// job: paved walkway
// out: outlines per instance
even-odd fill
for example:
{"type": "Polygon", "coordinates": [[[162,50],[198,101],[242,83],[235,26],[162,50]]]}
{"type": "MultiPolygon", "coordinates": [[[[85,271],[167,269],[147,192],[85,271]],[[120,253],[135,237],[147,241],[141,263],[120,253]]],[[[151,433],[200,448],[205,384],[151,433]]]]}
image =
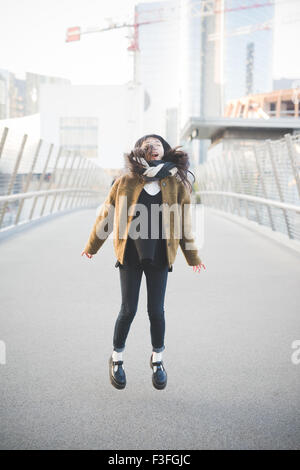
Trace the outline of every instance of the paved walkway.
{"type": "Polygon", "coordinates": [[[151,350],[149,322],[146,310],[146,287],[143,275],[138,312],[129,334],[124,358],[128,384],[125,390],[119,391],[112,387],[108,378],[108,358],[111,352],[113,327],[120,305],[119,271],[114,267],[115,259],[111,237],[92,260],[80,256],[95,217],[95,210],[81,210],[39,225],[0,243],[1,283],[0,340],[6,341],[7,365],[0,365],[0,447],[22,449],[250,449],[300,448],[300,367],[291,362],[292,342],[300,337],[300,269],[299,256],[273,242],[207,210],[205,214],[205,243],[200,255],[208,269],[198,275],[186,263],[180,250],[168,281],[165,306],[166,316],[166,331],[164,359],[168,375],[168,387],[160,392],[152,387],[149,359],[151,350]]]}

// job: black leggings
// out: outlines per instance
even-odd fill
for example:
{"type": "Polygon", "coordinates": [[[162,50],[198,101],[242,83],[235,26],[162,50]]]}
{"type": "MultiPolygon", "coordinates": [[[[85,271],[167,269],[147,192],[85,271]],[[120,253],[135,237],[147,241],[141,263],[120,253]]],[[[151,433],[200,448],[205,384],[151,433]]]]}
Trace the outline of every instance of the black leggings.
{"type": "Polygon", "coordinates": [[[150,329],[152,348],[153,352],[162,352],[165,348],[164,342],[165,330],[164,303],[168,274],[168,266],[160,268],[156,268],[148,266],[141,266],[119,265],[122,301],[121,308],[115,324],[113,340],[113,347],[115,351],[122,352],[125,348],[126,339],[132,322],[137,311],[138,301],[143,270],[146,276],[147,296],[147,309],[150,322],[150,329]]]}

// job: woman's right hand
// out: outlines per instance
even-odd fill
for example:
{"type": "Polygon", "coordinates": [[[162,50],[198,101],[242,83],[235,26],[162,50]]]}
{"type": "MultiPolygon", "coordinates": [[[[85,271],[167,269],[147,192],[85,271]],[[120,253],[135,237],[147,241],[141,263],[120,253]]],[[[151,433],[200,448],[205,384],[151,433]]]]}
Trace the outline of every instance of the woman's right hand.
{"type": "Polygon", "coordinates": [[[85,255],[89,258],[92,258],[94,256],[84,251],[81,253],[81,256],[85,255]]]}

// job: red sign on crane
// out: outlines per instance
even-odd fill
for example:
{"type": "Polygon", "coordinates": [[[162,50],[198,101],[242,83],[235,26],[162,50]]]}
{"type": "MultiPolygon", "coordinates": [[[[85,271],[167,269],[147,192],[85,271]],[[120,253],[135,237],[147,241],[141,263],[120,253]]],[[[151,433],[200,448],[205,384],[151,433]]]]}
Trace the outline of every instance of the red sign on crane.
{"type": "Polygon", "coordinates": [[[78,27],[71,27],[67,29],[66,38],[66,42],[76,41],[80,40],[81,32],[81,31],[80,27],[76,26],[78,27]]]}

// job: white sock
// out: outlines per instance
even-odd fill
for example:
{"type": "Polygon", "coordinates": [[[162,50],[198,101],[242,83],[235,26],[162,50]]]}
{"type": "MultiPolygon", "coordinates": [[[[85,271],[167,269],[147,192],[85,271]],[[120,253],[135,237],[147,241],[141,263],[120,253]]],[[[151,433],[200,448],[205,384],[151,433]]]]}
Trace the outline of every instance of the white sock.
{"type": "MultiPolygon", "coordinates": [[[[122,357],[122,352],[118,352],[114,350],[113,351],[112,356],[112,360],[115,361],[119,361],[123,360],[122,357]]],[[[117,365],[114,366],[114,371],[118,371],[117,370],[119,366],[117,365]]]]}
{"type": "Polygon", "coordinates": [[[161,361],[162,359],[162,352],[153,352],[152,355],[152,362],[154,362],[161,361]]]}
{"type": "MultiPolygon", "coordinates": [[[[154,362],[161,361],[162,359],[162,352],[156,353],[158,352],[152,352],[152,362],[154,362]]],[[[153,372],[155,373],[157,369],[157,366],[153,366],[153,372]]]]}

